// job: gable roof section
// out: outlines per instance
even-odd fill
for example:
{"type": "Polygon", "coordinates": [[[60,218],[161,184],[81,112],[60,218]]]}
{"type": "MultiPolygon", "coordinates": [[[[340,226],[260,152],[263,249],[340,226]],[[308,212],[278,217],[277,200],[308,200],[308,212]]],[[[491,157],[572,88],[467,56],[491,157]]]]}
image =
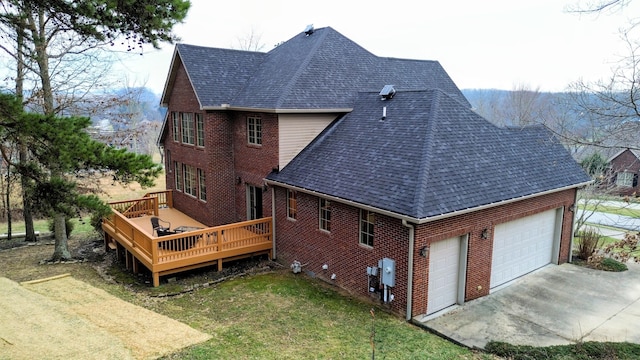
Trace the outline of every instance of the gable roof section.
{"type": "Polygon", "coordinates": [[[353,111],[337,121],[318,137],[283,169],[268,176],[268,181],[337,198],[419,220],[467,210],[564,188],[580,186],[591,180],[558,141],[543,127],[509,129],[496,127],[456,100],[439,90],[420,91],[398,92],[392,100],[382,101],[377,93],[361,93],[353,111]],[[386,118],[381,120],[384,106],[386,106],[386,118]]]}
{"type": "Polygon", "coordinates": [[[267,57],[265,53],[205,47],[185,44],[177,44],[175,49],[170,71],[160,104],[168,105],[169,90],[172,86],[179,65],[183,64],[187,73],[189,80],[198,99],[201,108],[209,106],[219,106],[231,103],[235,95],[240,91],[262,61],[267,57]]]}
{"type": "MultiPolygon", "coordinates": [[[[379,57],[372,54],[330,27],[317,29],[310,37],[302,32],[267,53],[262,53],[201,47],[181,44],[177,46],[177,54],[187,71],[202,108],[217,109],[228,103],[230,108],[281,111],[317,110],[322,111],[344,111],[352,108],[357,92],[379,90],[381,84],[393,84],[399,90],[412,90],[430,88],[439,88],[470,107],[462,93],[437,61],[410,60],[379,57]]],[[[162,104],[168,104],[167,93],[171,86],[171,77],[175,72],[175,65],[180,63],[174,59],[163,97],[162,104]]]]}
{"type": "Polygon", "coordinates": [[[625,148],[620,150],[608,159],[607,162],[609,163],[611,162],[621,155],[627,151],[631,152],[637,159],[640,159],[640,150],[627,148],[625,148]]]}

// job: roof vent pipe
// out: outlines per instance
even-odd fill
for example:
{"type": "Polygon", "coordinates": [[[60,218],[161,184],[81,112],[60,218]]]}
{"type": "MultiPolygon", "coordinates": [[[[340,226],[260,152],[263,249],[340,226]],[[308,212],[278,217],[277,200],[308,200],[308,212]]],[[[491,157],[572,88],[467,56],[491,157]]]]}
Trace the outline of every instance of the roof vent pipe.
{"type": "Polygon", "coordinates": [[[385,105],[383,108],[383,114],[381,120],[385,120],[386,116],[387,108],[385,105]]]}

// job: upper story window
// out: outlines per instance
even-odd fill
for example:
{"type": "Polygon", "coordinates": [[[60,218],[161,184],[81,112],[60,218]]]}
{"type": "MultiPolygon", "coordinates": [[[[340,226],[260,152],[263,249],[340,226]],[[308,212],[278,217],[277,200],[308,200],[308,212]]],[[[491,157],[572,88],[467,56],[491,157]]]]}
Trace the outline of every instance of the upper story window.
{"type": "Polygon", "coordinates": [[[179,140],[179,120],[178,113],[176,112],[172,112],[171,115],[173,131],[173,141],[178,142],[179,140]]]}
{"type": "Polygon", "coordinates": [[[247,135],[248,143],[254,145],[262,145],[262,129],[261,118],[257,117],[251,117],[253,116],[247,118],[247,135]]]}
{"type": "Polygon", "coordinates": [[[633,187],[634,178],[634,174],[629,172],[621,172],[617,174],[616,179],[616,184],[617,186],[626,187],[633,187]]]}
{"type": "Polygon", "coordinates": [[[193,145],[194,143],[194,126],[192,117],[192,113],[181,113],[182,121],[182,143],[193,145]]]}
{"type": "Polygon", "coordinates": [[[319,198],[319,229],[329,232],[331,231],[331,205],[330,201],[322,198],[319,198]]]}
{"type": "Polygon", "coordinates": [[[205,136],[204,129],[204,124],[203,115],[199,113],[195,114],[196,136],[196,145],[199,147],[203,147],[205,146],[205,142],[204,137],[205,136]]]}
{"type": "Polygon", "coordinates": [[[296,191],[288,189],[287,190],[287,218],[292,219],[296,219],[297,215],[297,195],[296,191]]]}
{"type": "Polygon", "coordinates": [[[365,210],[360,210],[360,230],[359,243],[373,248],[374,242],[374,233],[375,217],[375,213],[365,210]]]}

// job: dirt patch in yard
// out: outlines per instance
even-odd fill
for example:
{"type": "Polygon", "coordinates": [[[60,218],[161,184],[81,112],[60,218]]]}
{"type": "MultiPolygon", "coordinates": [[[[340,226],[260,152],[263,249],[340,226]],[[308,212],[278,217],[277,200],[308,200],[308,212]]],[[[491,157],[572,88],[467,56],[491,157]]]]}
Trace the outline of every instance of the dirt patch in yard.
{"type": "Polygon", "coordinates": [[[59,276],[46,281],[37,281],[20,284],[0,276],[0,306],[3,310],[0,315],[0,359],[31,359],[45,357],[51,359],[89,358],[96,359],[152,359],[168,354],[184,347],[208,340],[211,336],[172,319],[124,301],[101,290],[69,276],[59,276]]]}

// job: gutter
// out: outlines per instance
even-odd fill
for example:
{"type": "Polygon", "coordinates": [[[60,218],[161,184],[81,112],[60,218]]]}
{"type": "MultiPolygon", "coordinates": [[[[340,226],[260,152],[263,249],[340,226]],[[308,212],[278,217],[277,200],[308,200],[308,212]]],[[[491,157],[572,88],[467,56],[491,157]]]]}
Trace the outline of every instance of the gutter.
{"type": "Polygon", "coordinates": [[[279,114],[286,114],[290,113],[294,114],[303,113],[347,113],[351,112],[354,108],[339,108],[305,109],[289,109],[267,108],[260,108],[242,107],[232,106],[229,104],[222,104],[218,106],[203,106],[199,108],[204,111],[210,110],[208,111],[215,110],[215,111],[226,110],[240,111],[251,112],[274,113],[279,114]]]}
{"type": "Polygon", "coordinates": [[[407,290],[407,299],[406,320],[410,321],[412,317],[412,298],[413,276],[414,253],[415,235],[415,229],[414,225],[410,224],[405,220],[403,219],[401,224],[409,229],[408,269],[407,290]]]}
{"type": "Polygon", "coordinates": [[[593,182],[592,180],[578,184],[572,185],[514,198],[469,208],[423,218],[417,218],[378,208],[342,198],[337,197],[322,193],[312,190],[299,187],[272,180],[267,179],[263,180],[269,185],[277,186],[328,199],[329,200],[338,202],[374,212],[416,224],[422,224],[438,220],[445,219],[456,216],[512,203],[536,197],[554,193],[570,189],[582,187],[593,182]]]}

